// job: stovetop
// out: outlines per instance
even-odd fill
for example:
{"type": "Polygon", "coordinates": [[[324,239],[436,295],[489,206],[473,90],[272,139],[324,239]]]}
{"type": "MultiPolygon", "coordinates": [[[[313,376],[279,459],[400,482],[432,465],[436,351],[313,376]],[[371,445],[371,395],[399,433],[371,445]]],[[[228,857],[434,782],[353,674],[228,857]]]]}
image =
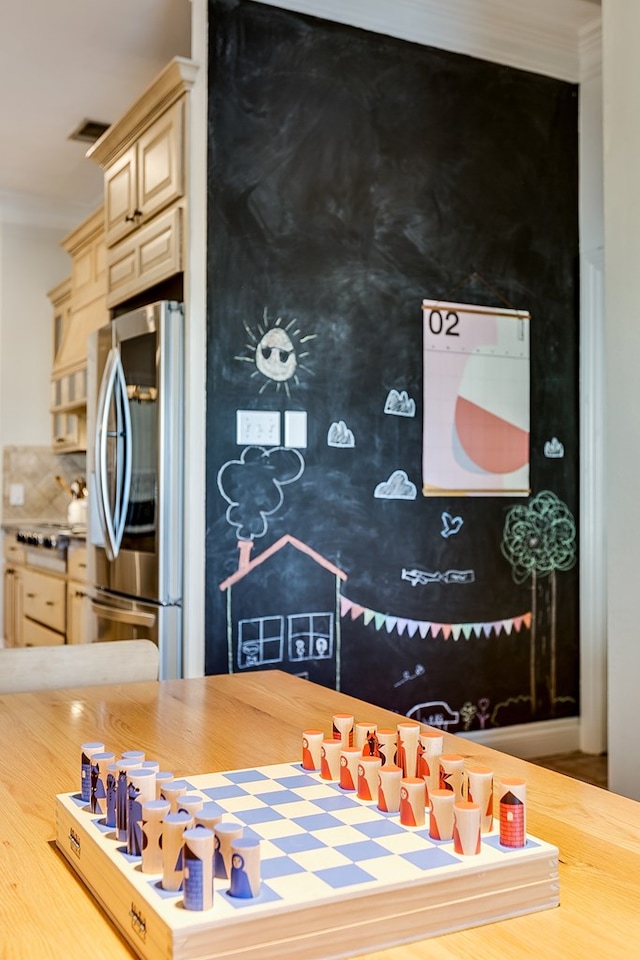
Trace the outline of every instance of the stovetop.
{"type": "Polygon", "coordinates": [[[71,537],[85,536],[86,531],[76,532],[71,528],[55,522],[40,522],[30,524],[18,525],[7,535],[14,536],[16,541],[25,548],[25,558],[28,565],[60,573],[66,572],[67,564],[67,553],[71,537]]]}
{"type": "Polygon", "coordinates": [[[49,548],[57,548],[60,544],[67,545],[70,539],[86,539],[86,525],[71,525],[62,521],[33,521],[2,523],[6,536],[15,538],[18,542],[26,545],[49,548]]]}
{"type": "Polygon", "coordinates": [[[53,528],[49,527],[30,528],[26,528],[16,531],[15,536],[16,541],[29,547],[57,550],[66,550],[69,540],[69,534],[57,526],[53,528]]]}

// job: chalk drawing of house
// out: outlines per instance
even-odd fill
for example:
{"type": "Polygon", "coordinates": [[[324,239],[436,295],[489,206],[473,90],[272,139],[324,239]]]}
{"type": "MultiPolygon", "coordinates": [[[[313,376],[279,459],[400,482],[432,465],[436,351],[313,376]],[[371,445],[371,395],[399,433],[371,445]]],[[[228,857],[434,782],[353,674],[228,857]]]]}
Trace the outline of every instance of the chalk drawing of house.
{"type": "Polygon", "coordinates": [[[341,623],[340,608],[341,583],[348,578],[343,571],[305,543],[287,534],[252,559],[253,540],[238,541],[239,557],[238,569],[220,584],[220,590],[226,593],[226,612],[228,673],[246,670],[276,668],[302,675],[325,686],[340,690],[341,623]]]}

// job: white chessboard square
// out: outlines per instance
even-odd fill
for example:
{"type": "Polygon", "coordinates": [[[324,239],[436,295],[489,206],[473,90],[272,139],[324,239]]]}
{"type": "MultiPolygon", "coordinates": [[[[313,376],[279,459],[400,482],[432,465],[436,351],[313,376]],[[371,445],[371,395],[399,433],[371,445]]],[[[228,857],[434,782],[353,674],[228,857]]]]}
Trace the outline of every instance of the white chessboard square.
{"type": "Polygon", "coordinates": [[[359,843],[363,841],[363,834],[347,824],[341,826],[329,827],[315,832],[315,836],[325,844],[332,847],[338,847],[354,843],[359,843]]]}
{"type": "Polygon", "coordinates": [[[257,824],[252,824],[248,829],[260,838],[264,838],[268,840],[273,840],[294,835],[306,834],[308,832],[297,824],[291,822],[286,819],[278,819],[257,824]]]}
{"type": "Polygon", "coordinates": [[[416,831],[405,830],[405,831],[386,836],[376,836],[376,842],[391,853],[399,855],[423,850],[429,847],[430,841],[416,831]]]}
{"type": "Polygon", "coordinates": [[[232,797],[228,797],[217,801],[225,809],[231,813],[240,812],[260,808],[265,809],[269,808],[267,804],[258,800],[253,796],[247,794],[232,797]]]}
{"type": "Polygon", "coordinates": [[[275,781],[281,781],[282,778],[289,779],[293,776],[305,776],[310,774],[302,768],[301,763],[288,762],[287,763],[273,764],[267,768],[269,777],[275,781]]]}
{"type": "Polygon", "coordinates": [[[275,858],[282,858],[282,850],[268,839],[261,837],[260,840],[260,858],[262,862],[275,858]]]}
{"type": "Polygon", "coordinates": [[[327,884],[320,878],[309,872],[282,876],[268,879],[268,886],[286,902],[297,902],[314,901],[327,896],[327,884]]]}
{"type": "Polygon", "coordinates": [[[333,793],[339,796],[341,791],[331,786],[331,782],[322,781],[304,786],[296,787],[296,792],[302,797],[309,800],[318,799],[326,799],[327,796],[333,793]]]}
{"type": "Polygon", "coordinates": [[[286,819],[293,820],[308,816],[313,816],[325,812],[314,803],[307,799],[301,799],[300,801],[288,803],[280,805],[276,804],[271,808],[279,813],[286,819]]]}
{"type": "Polygon", "coordinates": [[[316,873],[320,870],[337,867],[348,866],[352,863],[348,858],[331,847],[316,847],[309,850],[291,853],[289,854],[289,858],[307,871],[316,873]]]}
{"type": "Polygon", "coordinates": [[[362,860],[358,864],[363,870],[372,875],[375,879],[384,883],[401,883],[424,879],[424,871],[418,866],[403,858],[399,857],[385,857],[362,860]]]}
{"type": "Polygon", "coordinates": [[[333,811],[344,823],[353,825],[379,821],[380,817],[384,815],[379,811],[375,805],[371,805],[357,804],[358,805],[337,811],[333,811]]]}

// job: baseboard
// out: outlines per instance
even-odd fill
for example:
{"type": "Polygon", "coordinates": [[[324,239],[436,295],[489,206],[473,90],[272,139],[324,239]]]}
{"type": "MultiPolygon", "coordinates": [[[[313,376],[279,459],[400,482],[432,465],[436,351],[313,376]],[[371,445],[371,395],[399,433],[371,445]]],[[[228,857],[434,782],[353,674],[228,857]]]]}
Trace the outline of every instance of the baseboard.
{"type": "Polygon", "coordinates": [[[523,759],[531,759],[559,753],[569,753],[580,749],[580,718],[576,717],[517,725],[494,729],[465,732],[456,731],[457,735],[469,740],[480,743],[510,755],[523,759]]]}

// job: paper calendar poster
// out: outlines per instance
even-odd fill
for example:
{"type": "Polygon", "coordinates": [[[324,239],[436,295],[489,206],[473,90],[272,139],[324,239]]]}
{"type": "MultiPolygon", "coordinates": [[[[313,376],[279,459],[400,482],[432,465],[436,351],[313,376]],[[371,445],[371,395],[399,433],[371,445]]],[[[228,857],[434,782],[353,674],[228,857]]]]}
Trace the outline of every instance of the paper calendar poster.
{"type": "Polygon", "coordinates": [[[428,496],[482,495],[489,496],[529,495],[530,375],[529,352],[530,318],[529,312],[437,301],[423,300],[423,495],[428,496]]]}

